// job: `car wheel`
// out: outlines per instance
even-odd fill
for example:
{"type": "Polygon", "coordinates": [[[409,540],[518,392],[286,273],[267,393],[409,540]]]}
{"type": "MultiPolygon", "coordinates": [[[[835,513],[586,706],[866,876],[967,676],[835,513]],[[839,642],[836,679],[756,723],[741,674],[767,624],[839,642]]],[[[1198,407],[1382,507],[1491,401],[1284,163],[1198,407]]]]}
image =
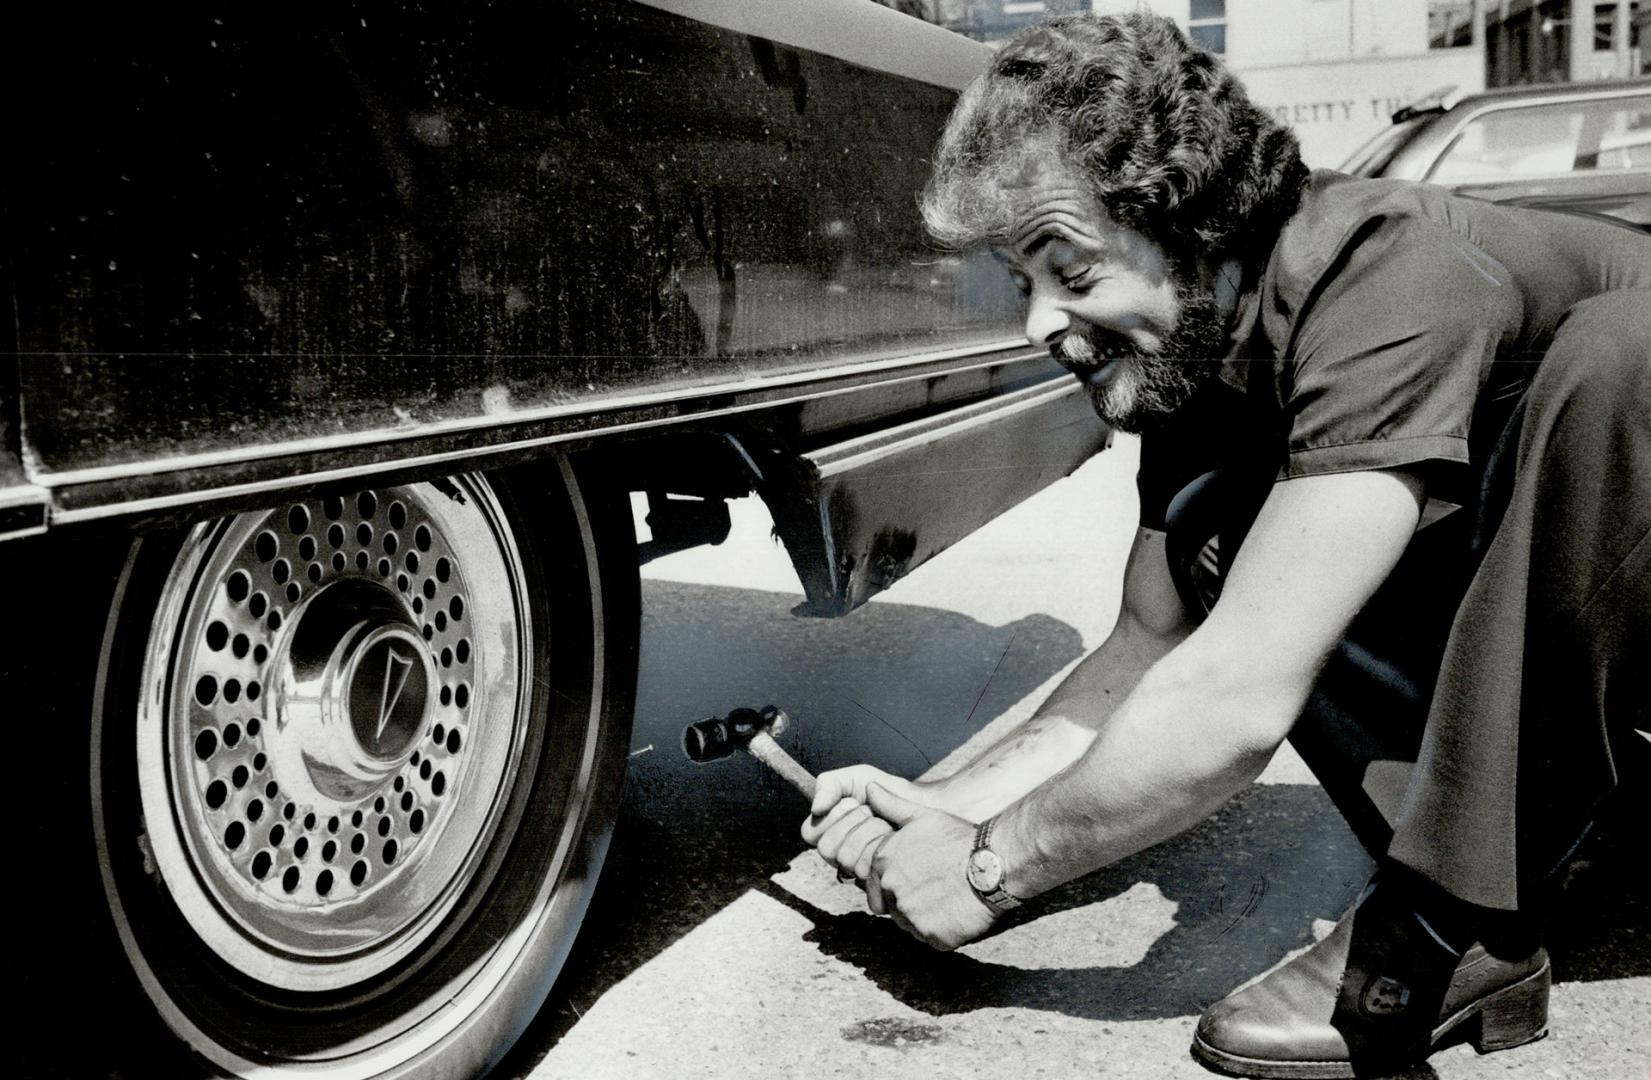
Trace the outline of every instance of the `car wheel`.
{"type": "Polygon", "coordinates": [[[96,685],[91,752],[92,821],[106,901],[126,960],[170,1031],[219,1070],[233,1075],[466,1076],[482,1073],[514,1040],[546,997],[589,903],[618,804],[634,694],[637,593],[634,539],[623,499],[588,499],[567,462],[503,479],[471,475],[293,499],[267,511],[233,514],[134,545],[115,593],[96,685]]]}

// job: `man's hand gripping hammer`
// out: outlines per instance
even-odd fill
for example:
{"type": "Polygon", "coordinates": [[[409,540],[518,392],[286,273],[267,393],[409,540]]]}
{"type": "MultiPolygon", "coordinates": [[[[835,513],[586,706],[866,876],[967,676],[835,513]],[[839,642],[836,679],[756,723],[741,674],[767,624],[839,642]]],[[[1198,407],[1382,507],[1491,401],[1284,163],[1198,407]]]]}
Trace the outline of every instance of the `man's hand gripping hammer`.
{"type": "Polygon", "coordinates": [[[745,708],[734,709],[726,718],[710,718],[688,725],[683,732],[683,746],[688,759],[701,764],[727,757],[741,747],[790,783],[812,803],[816,788],[815,777],[799,764],[775,741],[774,736],[783,732],[790,722],[788,715],[777,707],[770,705],[759,711],[745,708]]]}

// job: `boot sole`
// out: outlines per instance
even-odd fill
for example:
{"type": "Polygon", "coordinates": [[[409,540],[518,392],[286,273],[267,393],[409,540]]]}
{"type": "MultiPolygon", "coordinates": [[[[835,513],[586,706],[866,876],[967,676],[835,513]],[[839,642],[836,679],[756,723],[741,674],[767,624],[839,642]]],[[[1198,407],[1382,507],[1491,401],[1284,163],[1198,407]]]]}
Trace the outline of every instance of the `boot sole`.
{"type": "MultiPolygon", "coordinates": [[[[1542,968],[1528,976],[1463,1007],[1436,1026],[1432,1032],[1428,1054],[1439,1048],[1443,1038],[1466,1022],[1478,1018],[1480,1028],[1467,1039],[1481,1055],[1537,1041],[1547,1035],[1547,1010],[1552,967],[1545,962],[1542,968]]],[[[1402,1069],[1420,1062],[1404,1062],[1286,1061],[1245,1057],[1216,1048],[1195,1033],[1191,1049],[1194,1057],[1210,1068],[1230,1075],[1268,1080],[1351,1080],[1378,1075],[1382,1069],[1402,1069]]]]}

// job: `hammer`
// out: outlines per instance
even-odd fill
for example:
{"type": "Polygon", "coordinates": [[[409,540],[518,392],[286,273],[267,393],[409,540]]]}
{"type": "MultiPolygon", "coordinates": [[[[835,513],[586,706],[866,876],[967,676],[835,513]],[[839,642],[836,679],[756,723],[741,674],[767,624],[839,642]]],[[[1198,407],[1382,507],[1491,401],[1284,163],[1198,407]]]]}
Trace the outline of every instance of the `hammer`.
{"type": "Polygon", "coordinates": [[[789,715],[771,704],[759,711],[742,707],[731,711],[726,718],[711,717],[688,725],[683,732],[683,749],[690,760],[700,764],[725,758],[741,747],[790,783],[811,802],[816,790],[815,777],[799,764],[775,741],[774,736],[782,733],[790,723],[789,715]]]}

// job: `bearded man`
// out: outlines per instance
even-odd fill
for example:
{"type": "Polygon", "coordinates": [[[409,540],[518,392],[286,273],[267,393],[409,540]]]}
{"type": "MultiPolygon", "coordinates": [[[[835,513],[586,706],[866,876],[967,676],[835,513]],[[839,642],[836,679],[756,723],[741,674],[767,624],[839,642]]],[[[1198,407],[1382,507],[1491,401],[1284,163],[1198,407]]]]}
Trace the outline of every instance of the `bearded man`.
{"type": "Polygon", "coordinates": [[[1651,692],[1642,658],[1651,654],[1651,237],[1607,223],[1463,200],[1426,186],[1307,172],[1292,135],[1250,102],[1234,78],[1163,19],[1139,16],[1059,18],[1012,39],[961,98],[944,134],[923,209],[933,234],[956,248],[989,243],[1027,298],[1026,329],[1084,384],[1103,418],[1141,436],[1141,522],[1127,565],[1118,625],[1026,724],[941,783],[910,783],[863,764],[824,775],[803,834],[832,865],[863,880],[869,907],[943,950],[982,935],[1006,908],[1193,826],[1251,782],[1288,737],[1380,863],[1375,882],[1326,939],[1208,1009],[1192,1051],[1218,1070],[1270,1077],[1343,1076],[1420,1061],[1446,1039],[1469,1037],[1483,1052],[1521,1044],[1546,1032],[1549,967],[1534,920],[1551,877],[1637,754],[1651,692]],[[1191,567],[1214,549],[1223,572],[1201,585],[1191,567]]]}

